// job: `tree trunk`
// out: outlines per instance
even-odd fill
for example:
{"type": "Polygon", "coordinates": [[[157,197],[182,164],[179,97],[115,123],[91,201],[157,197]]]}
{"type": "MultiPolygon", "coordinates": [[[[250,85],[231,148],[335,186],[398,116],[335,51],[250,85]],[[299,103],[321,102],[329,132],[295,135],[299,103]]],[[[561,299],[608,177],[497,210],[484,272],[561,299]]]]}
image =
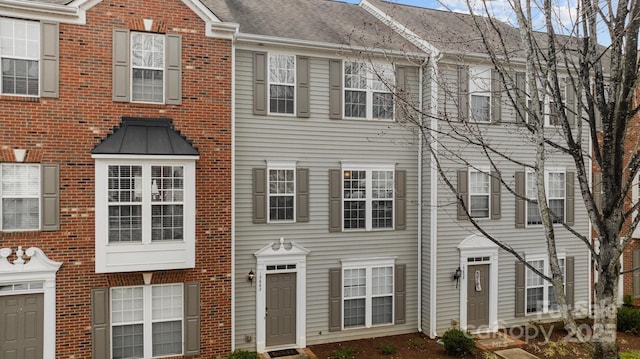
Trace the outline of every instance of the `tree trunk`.
{"type": "Polygon", "coordinates": [[[596,300],[594,304],[594,322],[591,343],[593,346],[593,359],[612,359],[619,358],[618,353],[618,348],[616,343],[617,329],[617,300],[616,300],[618,276],[614,274],[606,267],[599,271],[599,279],[596,288],[596,300]]]}

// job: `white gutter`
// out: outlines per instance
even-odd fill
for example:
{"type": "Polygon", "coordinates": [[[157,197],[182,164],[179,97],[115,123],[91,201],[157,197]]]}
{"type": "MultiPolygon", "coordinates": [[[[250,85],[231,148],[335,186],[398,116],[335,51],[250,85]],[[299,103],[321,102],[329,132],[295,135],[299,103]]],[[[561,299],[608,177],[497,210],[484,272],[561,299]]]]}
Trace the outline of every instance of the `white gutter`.
{"type": "Polygon", "coordinates": [[[347,44],[338,44],[304,40],[260,35],[252,34],[238,33],[237,38],[238,42],[268,45],[287,46],[292,46],[298,48],[311,49],[316,50],[320,49],[336,51],[335,50],[350,52],[365,52],[375,54],[398,56],[404,57],[409,56],[414,56],[423,57],[424,53],[414,52],[409,52],[401,50],[377,50],[364,46],[355,46],[347,44]]]}
{"type": "Polygon", "coordinates": [[[438,233],[437,229],[438,217],[437,209],[438,193],[438,173],[434,154],[438,152],[437,140],[438,117],[438,88],[437,84],[438,68],[438,62],[442,56],[440,55],[432,59],[430,69],[431,73],[430,96],[431,113],[430,138],[430,186],[431,190],[430,197],[430,276],[430,317],[429,337],[433,339],[437,336],[436,330],[437,314],[436,297],[437,289],[437,249],[438,233]]]}
{"type": "Polygon", "coordinates": [[[65,23],[82,25],[86,23],[86,11],[101,2],[101,0],[76,0],[66,5],[20,0],[0,0],[0,15],[7,16],[17,17],[25,19],[38,20],[47,20],[65,23]]]}

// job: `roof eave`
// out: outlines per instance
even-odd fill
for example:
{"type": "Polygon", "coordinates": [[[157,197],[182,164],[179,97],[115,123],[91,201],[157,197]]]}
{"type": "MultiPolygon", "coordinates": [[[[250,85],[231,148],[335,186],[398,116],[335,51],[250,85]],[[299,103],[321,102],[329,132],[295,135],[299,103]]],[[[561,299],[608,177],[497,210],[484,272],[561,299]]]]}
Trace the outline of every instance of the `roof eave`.
{"type": "Polygon", "coordinates": [[[0,15],[16,17],[35,20],[46,20],[72,24],[80,24],[82,25],[86,23],[86,11],[101,2],[101,0],[75,0],[66,5],[52,4],[48,3],[14,0],[0,0],[0,15]]]}

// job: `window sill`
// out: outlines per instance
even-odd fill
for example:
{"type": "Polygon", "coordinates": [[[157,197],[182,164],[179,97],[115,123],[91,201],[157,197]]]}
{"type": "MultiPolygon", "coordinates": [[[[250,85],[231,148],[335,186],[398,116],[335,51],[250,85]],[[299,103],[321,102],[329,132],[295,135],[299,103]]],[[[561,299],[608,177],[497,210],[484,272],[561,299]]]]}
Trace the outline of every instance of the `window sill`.
{"type": "Polygon", "coordinates": [[[101,245],[96,242],[96,260],[95,265],[96,273],[106,273],[140,271],[150,271],[195,268],[195,240],[177,242],[173,241],[144,243],[129,243],[121,244],[112,243],[101,245]]]}
{"type": "Polygon", "coordinates": [[[0,96],[0,100],[4,101],[25,102],[40,102],[41,98],[37,96],[17,95],[13,95],[1,94],[0,96]]]}

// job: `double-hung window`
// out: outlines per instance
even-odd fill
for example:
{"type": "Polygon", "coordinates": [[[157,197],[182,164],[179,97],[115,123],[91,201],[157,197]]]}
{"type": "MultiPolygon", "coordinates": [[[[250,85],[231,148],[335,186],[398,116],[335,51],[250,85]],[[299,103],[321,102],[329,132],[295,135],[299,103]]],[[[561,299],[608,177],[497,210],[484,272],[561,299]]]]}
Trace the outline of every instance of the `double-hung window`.
{"type": "Polygon", "coordinates": [[[183,354],[183,284],[167,284],[163,285],[151,285],[128,287],[114,287],[110,289],[111,315],[111,349],[113,358],[145,358],[178,355],[183,354]]]}
{"type": "Polygon", "coordinates": [[[131,32],[131,87],[132,101],[160,103],[164,103],[164,69],[165,35],[161,34],[137,32],[131,32]]]}
{"type": "Polygon", "coordinates": [[[390,120],[393,119],[393,94],[391,89],[395,86],[395,74],[391,65],[385,65],[381,64],[371,65],[359,62],[347,62],[344,63],[344,117],[349,118],[376,119],[390,120]]]}
{"type": "MultiPolygon", "coordinates": [[[[527,267],[526,272],[526,293],[525,298],[526,302],[525,306],[527,314],[540,313],[557,310],[557,302],[554,288],[551,282],[546,281],[536,273],[527,267]]],[[[546,254],[539,256],[528,256],[526,261],[539,271],[549,277],[551,277],[550,265],[546,254]]],[[[564,256],[558,258],[562,274],[564,280],[566,271],[565,266],[566,261],[564,256]]]]}
{"type": "Polygon", "coordinates": [[[177,165],[140,165],[108,165],[108,172],[109,191],[108,196],[109,216],[108,237],[110,243],[164,241],[183,241],[184,219],[183,211],[184,203],[184,167],[177,165]]]}
{"type": "Polygon", "coordinates": [[[391,258],[382,260],[370,261],[355,260],[351,261],[345,260],[342,265],[343,277],[342,287],[343,295],[343,329],[374,326],[393,323],[394,279],[394,262],[391,258]]]}
{"type": "Polygon", "coordinates": [[[39,96],[40,58],[40,24],[39,22],[5,18],[0,18],[0,55],[2,70],[2,82],[1,84],[2,94],[35,96],[39,96]]]}
{"type": "Polygon", "coordinates": [[[273,164],[268,166],[268,204],[269,222],[284,222],[289,221],[294,222],[296,210],[295,206],[296,190],[296,170],[295,163],[288,164],[273,164]]]}
{"type": "MultiPolygon", "coordinates": [[[[566,204],[566,172],[558,170],[555,171],[549,171],[545,172],[545,186],[547,190],[547,194],[548,205],[552,215],[552,223],[563,223],[565,218],[566,204]]],[[[527,225],[534,225],[542,224],[542,219],[539,208],[538,203],[527,202],[527,225]]],[[[535,172],[526,172],[526,188],[527,198],[533,200],[537,201],[537,189],[535,172]]]]}
{"type": "Polygon", "coordinates": [[[343,184],[342,196],[343,202],[343,229],[347,230],[354,229],[363,229],[367,230],[393,228],[394,204],[394,168],[378,168],[374,169],[353,167],[351,168],[343,168],[342,172],[343,184]]]}
{"type": "Polygon", "coordinates": [[[15,164],[8,163],[0,165],[1,173],[0,192],[2,199],[2,231],[40,230],[41,192],[41,170],[40,165],[34,164],[15,164]]]}
{"type": "Polygon", "coordinates": [[[469,213],[472,218],[489,218],[490,212],[490,197],[491,193],[490,184],[490,177],[489,173],[475,169],[469,169],[469,213]]]}
{"type": "Polygon", "coordinates": [[[471,67],[469,70],[470,81],[469,85],[470,97],[470,120],[474,122],[487,123],[491,121],[491,70],[488,68],[479,68],[471,67]]]}
{"type": "Polygon", "coordinates": [[[273,113],[294,114],[294,107],[295,103],[294,98],[296,90],[296,57],[292,55],[276,54],[269,54],[269,112],[273,113]]]}
{"type": "Polygon", "coordinates": [[[550,96],[551,100],[549,102],[549,114],[546,118],[545,126],[560,126],[561,124],[560,112],[565,110],[563,109],[566,105],[566,97],[567,87],[565,79],[560,79],[559,82],[562,103],[557,103],[553,101],[554,97],[550,96]]]}

